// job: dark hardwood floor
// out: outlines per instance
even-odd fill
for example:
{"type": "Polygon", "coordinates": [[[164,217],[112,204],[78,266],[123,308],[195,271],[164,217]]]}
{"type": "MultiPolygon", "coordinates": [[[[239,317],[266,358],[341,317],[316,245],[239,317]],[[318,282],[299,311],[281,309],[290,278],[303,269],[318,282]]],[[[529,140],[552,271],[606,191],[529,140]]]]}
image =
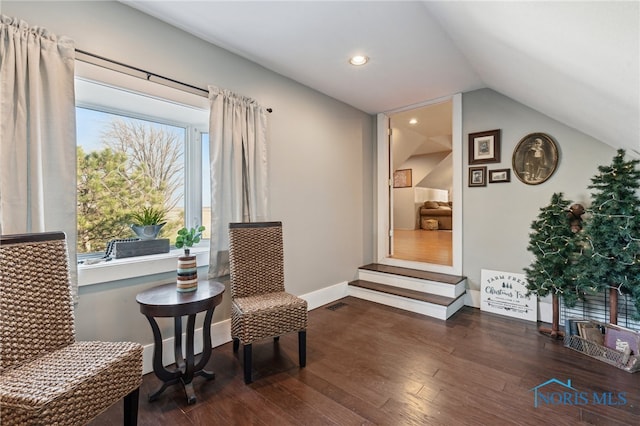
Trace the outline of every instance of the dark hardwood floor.
{"type": "MultiPolygon", "coordinates": [[[[349,297],[338,301],[345,304],[333,309],[336,303],[310,311],[307,339],[307,367],[301,370],[297,366],[297,334],[283,336],[277,345],[268,340],[254,345],[254,383],[245,386],[240,362],[232,352],[231,343],[215,348],[208,368],[217,373],[214,380],[194,379],[198,403],[187,406],[183,391],[177,386],[170,388],[153,403],[147,402],[146,395],[160,385],[153,373],[144,376],[139,411],[139,425],[345,425],[375,424],[388,425],[640,425],[640,373],[631,374],[580,354],[538,333],[535,323],[505,318],[466,307],[445,322],[358,299],[349,297]],[[534,405],[534,388],[554,378],[570,385],[588,397],[589,401],[568,399],[571,405],[534,405]],[[594,392],[598,394],[612,393],[611,404],[597,404],[590,400],[594,392]],[[625,403],[618,397],[621,392],[625,403]]],[[[121,424],[122,406],[120,402],[97,418],[91,425],[121,424]]],[[[564,388],[552,383],[546,390],[564,399],[564,388]]]]}

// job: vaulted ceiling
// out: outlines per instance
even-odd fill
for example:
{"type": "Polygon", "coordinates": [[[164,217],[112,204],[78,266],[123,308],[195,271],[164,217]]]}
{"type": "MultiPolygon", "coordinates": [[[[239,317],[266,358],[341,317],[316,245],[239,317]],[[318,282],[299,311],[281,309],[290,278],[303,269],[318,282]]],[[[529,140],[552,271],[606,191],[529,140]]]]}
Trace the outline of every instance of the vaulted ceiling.
{"type": "Polygon", "coordinates": [[[571,1],[530,1],[499,2],[467,1],[167,1],[121,0],[127,4],[263,66],[371,114],[390,111],[457,93],[488,87],[610,145],[640,153],[640,1],[571,1]],[[368,65],[356,68],[346,62],[354,53],[370,56],[368,65]]]}

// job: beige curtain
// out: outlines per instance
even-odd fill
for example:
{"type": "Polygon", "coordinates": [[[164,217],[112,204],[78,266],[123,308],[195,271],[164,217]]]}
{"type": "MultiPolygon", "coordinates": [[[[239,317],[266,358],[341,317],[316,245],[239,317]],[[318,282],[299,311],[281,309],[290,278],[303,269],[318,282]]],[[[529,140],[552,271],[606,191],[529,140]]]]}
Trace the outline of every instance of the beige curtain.
{"type": "Polygon", "coordinates": [[[67,235],[72,283],[76,284],[76,157],[74,63],[75,54],[73,41],[65,37],[59,37],[40,27],[31,27],[21,20],[0,14],[0,234],[52,231],[64,231],[67,235]]]}
{"type": "Polygon", "coordinates": [[[211,177],[211,231],[209,277],[220,277],[229,274],[228,253],[228,224],[232,222],[250,222],[268,220],[268,198],[267,111],[253,100],[213,86],[209,86],[210,114],[210,155],[211,177]]]}

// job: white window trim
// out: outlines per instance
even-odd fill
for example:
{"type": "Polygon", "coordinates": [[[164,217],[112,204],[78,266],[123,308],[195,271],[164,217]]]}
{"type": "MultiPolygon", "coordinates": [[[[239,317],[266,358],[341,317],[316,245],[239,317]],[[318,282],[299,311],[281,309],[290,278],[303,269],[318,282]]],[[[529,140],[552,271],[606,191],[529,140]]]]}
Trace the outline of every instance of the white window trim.
{"type": "MultiPolygon", "coordinates": [[[[87,265],[78,265],[78,287],[105,283],[170,272],[175,271],[177,266],[177,258],[185,253],[182,249],[173,249],[169,253],[141,256],[103,261],[99,263],[87,265]]],[[[191,254],[195,254],[198,267],[204,267],[209,265],[209,249],[208,244],[191,248],[191,254]]]]}
{"type": "MultiPolygon", "coordinates": [[[[78,264],[78,283],[79,287],[106,283],[171,272],[176,270],[177,258],[184,253],[182,249],[172,249],[169,253],[141,256],[103,261],[93,264],[78,264]]],[[[164,86],[94,65],[76,61],[76,77],[109,85],[154,97],[173,101],[179,104],[208,110],[209,106],[207,98],[164,86]]],[[[185,194],[185,220],[190,227],[189,221],[197,221],[200,214],[192,202],[201,203],[201,189],[198,184],[197,169],[193,169],[185,177],[185,185],[188,179],[198,190],[197,194],[185,194]]],[[[185,149],[185,162],[188,154],[192,160],[198,156],[194,146],[195,141],[199,139],[202,132],[199,128],[189,127],[187,131],[187,145],[185,149]]],[[[209,263],[209,250],[208,241],[204,241],[191,249],[191,253],[196,255],[198,267],[206,267],[209,263]]],[[[99,107],[101,110],[114,113],[119,112],[110,108],[99,107]]],[[[90,108],[95,105],[80,102],[78,106],[90,108]]],[[[196,168],[200,168],[199,162],[195,161],[196,168]]]]}

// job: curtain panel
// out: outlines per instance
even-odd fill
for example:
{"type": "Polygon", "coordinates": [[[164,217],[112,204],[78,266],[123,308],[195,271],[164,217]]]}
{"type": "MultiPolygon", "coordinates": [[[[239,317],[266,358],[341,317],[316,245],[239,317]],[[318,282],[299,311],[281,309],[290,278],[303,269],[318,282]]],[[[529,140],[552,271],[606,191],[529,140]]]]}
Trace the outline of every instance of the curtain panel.
{"type": "Polygon", "coordinates": [[[210,115],[209,131],[210,135],[211,197],[210,254],[209,277],[214,278],[229,275],[228,249],[229,245],[228,226],[230,222],[250,222],[267,220],[269,206],[268,199],[268,170],[267,111],[253,100],[209,85],[210,115]]]}
{"type": "Polygon", "coordinates": [[[74,299],[77,294],[76,232],[76,147],[74,65],[75,53],[73,41],[66,37],[59,37],[40,27],[31,27],[24,21],[0,14],[0,233],[5,234],[51,231],[62,231],[66,233],[69,251],[71,278],[75,290],[74,299]]]}

